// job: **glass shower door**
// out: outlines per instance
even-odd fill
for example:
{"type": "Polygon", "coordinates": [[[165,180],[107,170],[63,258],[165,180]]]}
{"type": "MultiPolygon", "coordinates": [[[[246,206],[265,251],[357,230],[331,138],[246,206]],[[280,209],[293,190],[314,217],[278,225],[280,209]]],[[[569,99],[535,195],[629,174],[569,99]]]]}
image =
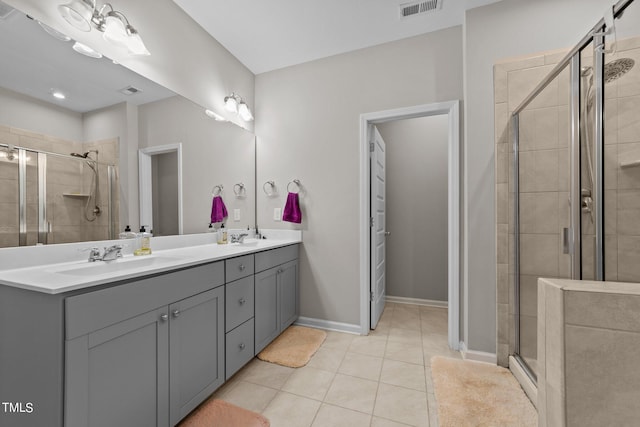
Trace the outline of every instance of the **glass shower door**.
{"type": "Polygon", "coordinates": [[[570,195],[571,169],[569,150],[571,138],[570,79],[570,70],[568,66],[541,91],[538,95],[518,116],[518,172],[517,229],[519,266],[517,273],[518,286],[516,286],[517,310],[516,317],[518,321],[516,352],[525,363],[534,379],[537,373],[537,283],[539,278],[570,278],[572,274],[570,239],[570,195]]]}
{"type": "Polygon", "coordinates": [[[11,247],[18,246],[19,242],[19,180],[18,151],[3,144],[0,148],[0,217],[4,218],[2,225],[0,225],[0,247],[11,247]]]}

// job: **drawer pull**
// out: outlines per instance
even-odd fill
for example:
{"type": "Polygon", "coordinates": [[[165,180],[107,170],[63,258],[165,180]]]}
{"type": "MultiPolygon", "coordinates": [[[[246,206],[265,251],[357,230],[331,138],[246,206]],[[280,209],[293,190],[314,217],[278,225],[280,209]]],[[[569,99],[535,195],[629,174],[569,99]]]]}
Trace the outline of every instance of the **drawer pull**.
{"type": "Polygon", "coordinates": [[[177,309],[172,312],[173,317],[175,318],[179,317],[180,313],[181,313],[179,309],[178,311],[177,309]]]}
{"type": "Polygon", "coordinates": [[[244,305],[246,302],[245,298],[243,297],[242,296],[239,300],[239,304],[242,305],[244,305]]]}
{"type": "Polygon", "coordinates": [[[239,345],[239,349],[242,350],[244,350],[246,346],[245,345],[244,343],[240,343],[239,345]]]}
{"type": "Polygon", "coordinates": [[[168,315],[165,313],[164,313],[160,315],[160,319],[162,322],[166,322],[168,319],[168,315]]]}
{"type": "Polygon", "coordinates": [[[239,266],[239,270],[242,271],[246,270],[245,269],[245,268],[244,264],[240,264],[239,266]]]}

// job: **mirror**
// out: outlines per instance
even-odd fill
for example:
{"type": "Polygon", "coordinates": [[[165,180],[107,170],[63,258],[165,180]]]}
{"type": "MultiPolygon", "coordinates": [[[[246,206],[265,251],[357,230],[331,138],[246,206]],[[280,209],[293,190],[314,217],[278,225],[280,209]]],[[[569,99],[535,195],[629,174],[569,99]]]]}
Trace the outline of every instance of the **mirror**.
{"type": "MultiPolygon", "coordinates": [[[[211,208],[212,190],[217,184],[223,187],[222,196],[229,212],[227,228],[244,228],[255,225],[255,139],[253,134],[231,123],[217,122],[204,114],[204,109],[188,100],[105,58],[89,58],[73,51],[73,40],[64,41],[54,38],[49,28],[0,2],[0,53],[3,59],[0,69],[0,247],[96,240],[114,238],[129,223],[135,231],[139,225],[138,150],[173,144],[182,145],[183,233],[207,232],[211,208]],[[57,90],[67,95],[64,100],[52,97],[57,90]],[[236,196],[236,184],[243,184],[243,190],[236,196]]],[[[161,172],[159,181],[170,187],[178,177],[175,173],[161,172]]],[[[178,228],[168,227],[161,234],[174,234],[178,228]]],[[[155,211],[164,212],[175,208],[157,207],[155,211]]]]}

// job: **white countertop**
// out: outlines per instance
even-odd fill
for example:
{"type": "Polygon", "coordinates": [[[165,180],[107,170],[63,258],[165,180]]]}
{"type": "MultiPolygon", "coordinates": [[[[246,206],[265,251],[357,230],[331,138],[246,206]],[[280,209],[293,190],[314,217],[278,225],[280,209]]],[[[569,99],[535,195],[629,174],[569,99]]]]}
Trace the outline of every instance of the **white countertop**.
{"type": "MultiPolygon", "coordinates": [[[[201,264],[289,245],[302,242],[301,233],[296,231],[281,231],[271,233],[273,237],[262,240],[253,239],[244,244],[233,244],[219,245],[212,242],[212,235],[179,236],[167,238],[153,238],[151,247],[153,251],[152,255],[134,256],[129,249],[124,251],[124,257],[114,261],[99,261],[88,263],[87,254],[83,252],[83,259],[77,259],[79,250],[84,249],[93,243],[87,243],[68,245],[60,250],[67,253],[74,254],[73,261],[59,262],[61,251],[55,251],[56,245],[47,248],[39,263],[17,268],[0,268],[0,285],[4,285],[51,294],[57,294],[121,280],[135,278],[201,264]]],[[[28,257],[27,248],[10,248],[15,252],[5,251],[2,255],[20,256],[20,252],[28,257]]],[[[106,246],[119,243],[119,241],[107,241],[97,246],[106,246]]]]}

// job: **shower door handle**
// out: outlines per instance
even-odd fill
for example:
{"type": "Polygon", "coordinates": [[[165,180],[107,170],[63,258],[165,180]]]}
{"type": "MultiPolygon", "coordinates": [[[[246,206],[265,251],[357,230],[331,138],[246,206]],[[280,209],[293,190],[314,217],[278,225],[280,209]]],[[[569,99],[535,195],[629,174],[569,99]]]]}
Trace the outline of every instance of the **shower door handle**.
{"type": "Polygon", "coordinates": [[[563,237],[562,235],[563,243],[563,254],[569,254],[570,252],[570,240],[569,242],[570,236],[570,229],[566,227],[564,228],[563,229],[563,237]]]}

